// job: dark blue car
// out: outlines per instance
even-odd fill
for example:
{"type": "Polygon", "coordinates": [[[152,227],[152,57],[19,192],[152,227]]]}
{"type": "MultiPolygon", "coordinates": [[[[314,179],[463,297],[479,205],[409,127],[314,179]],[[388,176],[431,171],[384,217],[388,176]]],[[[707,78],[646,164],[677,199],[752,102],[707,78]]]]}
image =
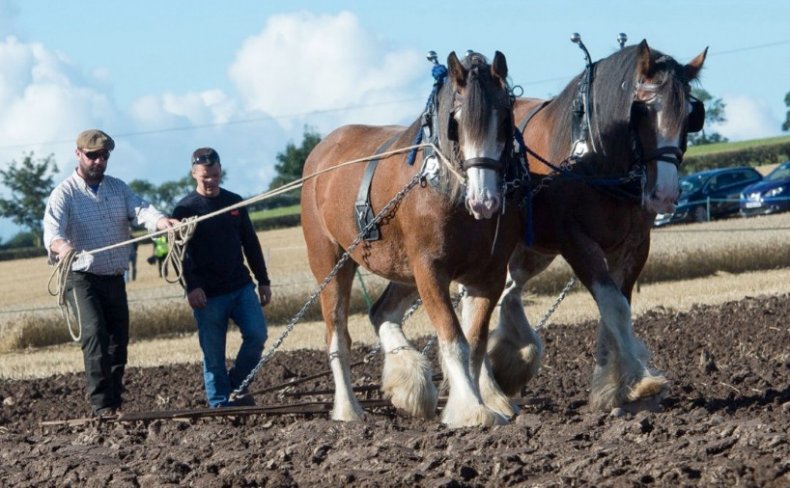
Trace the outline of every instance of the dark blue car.
{"type": "Polygon", "coordinates": [[[691,174],[680,179],[680,193],[674,213],[657,215],[654,225],[659,226],[677,223],[707,221],[738,214],[740,206],[740,196],[743,189],[761,180],[763,176],[752,167],[730,167],[703,171],[691,174]]]}
{"type": "Polygon", "coordinates": [[[762,215],[790,210],[790,161],[786,161],[778,166],[766,176],[763,180],[744,189],[740,196],[740,212],[742,216],[762,215]]]}

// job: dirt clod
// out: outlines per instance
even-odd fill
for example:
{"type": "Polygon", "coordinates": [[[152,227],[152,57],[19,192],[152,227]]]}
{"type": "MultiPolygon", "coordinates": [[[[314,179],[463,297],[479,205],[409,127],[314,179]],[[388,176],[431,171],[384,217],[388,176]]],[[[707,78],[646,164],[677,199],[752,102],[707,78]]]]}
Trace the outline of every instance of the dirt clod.
{"type": "MultiPolygon", "coordinates": [[[[364,423],[336,423],[323,414],[198,419],[192,422],[168,420],[125,422],[99,422],[74,426],[40,426],[41,421],[89,417],[81,373],[26,381],[0,381],[0,479],[5,486],[344,486],[790,486],[790,332],[790,296],[750,298],[713,307],[697,306],[682,315],[658,309],[634,321],[635,331],[653,353],[652,366],[666,373],[671,386],[658,411],[591,411],[587,404],[593,357],[596,323],[573,326],[553,324],[541,332],[546,344],[546,356],[539,374],[515,400],[522,406],[519,415],[506,426],[449,430],[434,420],[407,419],[387,406],[368,409],[364,423]]],[[[199,364],[128,370],[125,413],[201,408],[205,403],[199,364]]],[[[252,392],[328,369],[326,355],[315,351],[276,353],[251,385],[252,392]]],[[[380,378],[379,358],[351,371],[358,385],[380,378]]],[[[293,388],[314,391],[332,388],[331,374],[293,388]]],[[[278,391],[255,395],[258,405],[281,403],[278,391]]],[[[380,399],[378,392],[363,392],[359,398],[380,399]]],[[[332,397],[312,395],[298,401],[328,400],[332,397]]],[[[353,361],[361,359],[368,350],[357,349],[353,361]]],[[[429,355],[439,371],[434,352],[429,355]]]]}

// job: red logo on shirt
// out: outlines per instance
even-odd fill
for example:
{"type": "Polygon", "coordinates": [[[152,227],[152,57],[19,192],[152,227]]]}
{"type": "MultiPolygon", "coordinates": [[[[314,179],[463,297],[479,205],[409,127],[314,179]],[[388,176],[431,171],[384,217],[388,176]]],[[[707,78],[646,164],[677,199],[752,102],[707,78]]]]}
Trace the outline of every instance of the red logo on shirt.
{"type": "Polygon", "coordinates": [[[230,211],[230,215],[235,216],[239,216],[239,214],[240,214],[238,209],[234,209],[230,211]]]}

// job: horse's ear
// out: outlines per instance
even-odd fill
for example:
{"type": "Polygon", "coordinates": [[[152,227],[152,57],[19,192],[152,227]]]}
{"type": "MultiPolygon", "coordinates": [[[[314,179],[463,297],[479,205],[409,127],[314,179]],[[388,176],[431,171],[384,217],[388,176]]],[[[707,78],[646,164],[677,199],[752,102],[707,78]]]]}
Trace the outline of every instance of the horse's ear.
{"type": "Polygon", "coordinates": [[[699,74],[701,70],[707,55],[708,47],[706,47],[702,52],[693,59],[686,65],[684,67],[684,73],[687,80],[691,80],[696,79],[699,74]]]}
{"type": "Polygon", "coordinates": [[[448,55],[447,64],[449,68],[449,72],[457,88],[465,87],[468,71],[460,62],[454,51],[453,51],[448,55]]]}
{"type": "Polygon", "coordinates": [[[637,63],[636,69],[637,81],[641,81],[649,76],[652,70],[651,52],[647,42],[644,38],[638,46],[637,63]]]}
{"type": "Polygon", "coordinates": [[[504,85],[506,81],[508,73],[508,69],[506,59],[504,54],[499,51],[496,51],[491,69],[493,77],[500,79],[504,85]]]}

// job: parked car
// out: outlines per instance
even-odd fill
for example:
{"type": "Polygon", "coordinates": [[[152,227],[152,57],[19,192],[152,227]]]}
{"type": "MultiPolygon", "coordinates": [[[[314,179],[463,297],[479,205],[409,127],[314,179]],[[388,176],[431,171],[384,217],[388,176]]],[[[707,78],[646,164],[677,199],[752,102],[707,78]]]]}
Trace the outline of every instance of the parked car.
{"type": "Polygon", "coordinates": [[[677,223],[690,222],[699,222],[721,218],[737,214],[740,209],[740,203],[741,191],[748,186],[762,180],[762,175],[751,167],[733,167],[708,170],[691,174],[680,179],[680,193],[674,213],[657,215],[654,225],[659,226],[677,223]]]}
{"type": "Polygon", "coordinates": [[[742,216],[762,215],[790,210],[790,161],[786,161],[778,166],[759,182],[745,188],[742,192],[740,198],[740,212],[742,216]]]}

